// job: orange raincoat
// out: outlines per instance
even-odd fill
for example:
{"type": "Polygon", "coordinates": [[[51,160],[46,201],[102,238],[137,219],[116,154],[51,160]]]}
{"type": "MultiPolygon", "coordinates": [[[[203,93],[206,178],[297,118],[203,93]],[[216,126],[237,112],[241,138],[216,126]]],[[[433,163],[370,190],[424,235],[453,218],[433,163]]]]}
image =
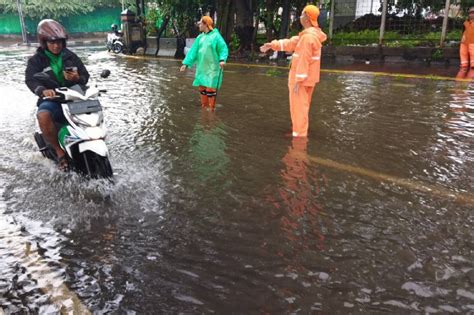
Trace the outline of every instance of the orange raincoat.
{"type": "Polygon", "coordinates": [[[464,30],[461,41],[460,47],[460,51],[461,67],[464,68],[474,68],[474,22],[468,21],[464,21],[464,30]]]}
{"type": "Polygon", "coordinates": [[[273,50],[278,51],[294,52],[293,54],[289,76],[290,104],[290,110],[292,122],[293,137],[306,137],[308,130],[308,115],[314,86],[320,81],[320,65],[322,42],[326,41],[327,35],[318,27],[309,27],[297,35],[289,39],[275,40],[271,42],[273,50]],[[295,88],[296,84],[299,87],[295,88]]]}

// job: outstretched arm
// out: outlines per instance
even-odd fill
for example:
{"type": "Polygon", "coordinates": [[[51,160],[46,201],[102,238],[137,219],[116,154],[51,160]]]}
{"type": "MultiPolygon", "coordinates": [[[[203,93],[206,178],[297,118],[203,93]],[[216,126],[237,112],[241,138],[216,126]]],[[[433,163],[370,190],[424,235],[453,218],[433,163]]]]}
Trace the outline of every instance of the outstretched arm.
{"type": "Polygon", "coordinates": [[[199,49],[199,41],[201,37],[201,35],[199,35],[195,40],[182,63],[183,64],[181,68],[180,67],[180,71],[184,71],[186,68],[187,67],[192,67],[195,63],[197,58],[197,54],[199,49]]]}
{"type": "Polygon", "coordinates": [[[273,40],[272,42],[266,43],[260,47],[260,51],[264,53],[271,49],[275,51],[284,51],[291,52],[295,50],[299,40],[299,36],[294,36],[289,39],[273,40]]]}

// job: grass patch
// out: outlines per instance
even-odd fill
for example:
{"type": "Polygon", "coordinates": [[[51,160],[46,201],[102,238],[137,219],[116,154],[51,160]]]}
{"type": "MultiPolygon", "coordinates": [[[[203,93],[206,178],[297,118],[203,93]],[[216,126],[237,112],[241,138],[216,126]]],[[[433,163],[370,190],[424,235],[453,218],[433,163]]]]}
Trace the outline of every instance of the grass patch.
{"type": "MultiPolygon", "coordinates": [[[[397,32],[390,31],[384,33],[384,46],[389,47],[405,47],[409,48],[414,47],[435,47],[439,45],[441,36],[441,32],[418,33],[406,34],[401,34],[397,32]]],[[[333,45],[349,46],[354,45],[359,45],[364,46],[377,45],[379,40],[379,30],[362,30],[364,31],[350,32],[336,32],[333,37],[332,41],[333,45]]],[[[446,42],[454,41],[455,42],[459,42],[462,34],[462,30],[455,30],[447,33],[446,42]]]]}
{"type": "Polygon", "coordinates": [[[283,72],[276,68],[271,68],[267,70],[266,73],[267,76],[273,76],[271,77],[279,76],[283,74],[283,72]]]}

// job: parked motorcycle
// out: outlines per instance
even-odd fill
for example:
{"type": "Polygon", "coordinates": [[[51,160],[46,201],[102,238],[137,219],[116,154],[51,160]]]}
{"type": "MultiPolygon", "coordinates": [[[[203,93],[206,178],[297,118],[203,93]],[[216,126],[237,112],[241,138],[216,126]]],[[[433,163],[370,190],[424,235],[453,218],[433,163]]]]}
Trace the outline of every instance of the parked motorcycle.
{"type": "MultiPolygon", "coordinates": [[[[98,99],[99,94],[106,92],[93,87],[89,87],[84,91],[79,85],[75,85],[69,88],[63,87],[55,89],[57,95],[54,100],[60,102],[67,123],[60,128],[58,134],[58,141],[61,147],[65,152],[67,156],[70,169],[90,178],[113,178],[113,173],[109,158],[109,152],[104,140],[106,136],[102,107],[98,99]]],[[[42,155],[56,162],[57,158],[55,151],[50,144],[47,143],[40,131],[33,134],[37,144],[42,155]]],[[[38,73],[33,76],[40,81],[51,80],[47,74],[43,73],[38,73]]],[[[106,77],[111,71],[105,70],[101,76],[106,77]]]]}
{"type": "Polygon", "coordinates": [[[123,52],[125,47],[123,41],[123,35],[122,33],[118,31],[118,27],[116,24],[112,24],[111,28],[113,32],[107,34],[107,40],[106,45],[109,52],[112,51],[117,54],[123,52]]]}
{"type": "Polygon", "coordinates": [[[106,45],[109,52],[112,51],[117,54],[118,54],[124,51],[124,45],[122,41],[122,37],[117,35],[114,33],[111,33],[107,34],[107,41],[106,45]]]}

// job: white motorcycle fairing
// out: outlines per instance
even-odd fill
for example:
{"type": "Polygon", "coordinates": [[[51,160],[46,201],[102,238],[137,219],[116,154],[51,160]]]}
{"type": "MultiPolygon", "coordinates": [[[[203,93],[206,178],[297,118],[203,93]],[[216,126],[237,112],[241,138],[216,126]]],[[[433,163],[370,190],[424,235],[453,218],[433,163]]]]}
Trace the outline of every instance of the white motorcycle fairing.
{"type": "Polygon", "coordinates": [[[94,140],[90,141],[79,143],[79,151],[80,153],[84,152],[88,150],[93,152],[104,157],[108,156],[108,150],[104,140],[94,140]]]}

